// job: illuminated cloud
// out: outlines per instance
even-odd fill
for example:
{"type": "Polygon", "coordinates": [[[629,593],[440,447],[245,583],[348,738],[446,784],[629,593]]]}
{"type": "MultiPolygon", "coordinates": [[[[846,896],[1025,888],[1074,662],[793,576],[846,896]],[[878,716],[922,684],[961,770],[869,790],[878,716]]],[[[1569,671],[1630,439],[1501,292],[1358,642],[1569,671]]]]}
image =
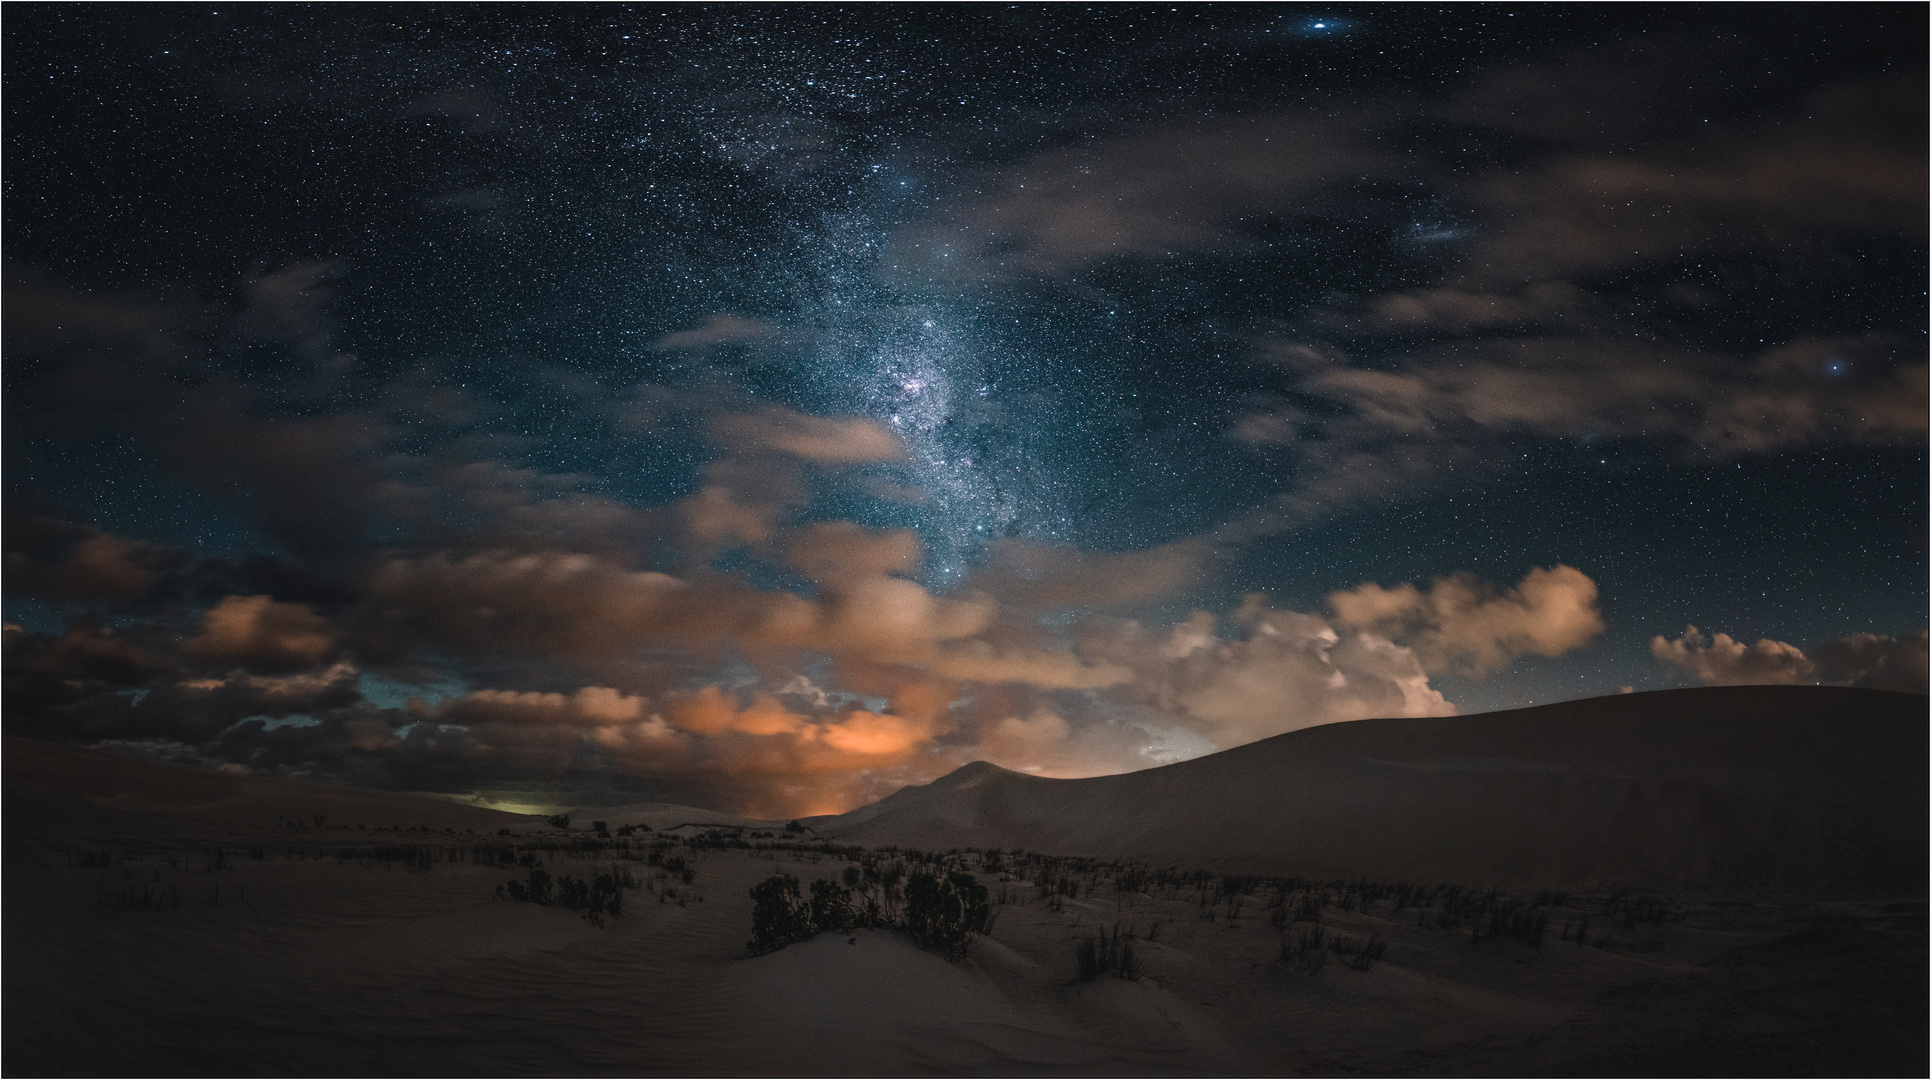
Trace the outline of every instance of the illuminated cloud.
{"type": "Polygon", "coordinates": [[[1162,635],[1149,634],[1132,625],[1085,643],[1084,649],[1136,672],[1128,690],[1170,722],[1195,731],[1222,748],[1305,727],[1377,716],[1429,716],[1454,714],[1456,708],[1428,685],[1428,676],[1412,650],[1370,633],[1346,633],[1314,615],[1266,609],[1256,596],[1236,616],[1248,633],[1244,640],[1219,638],[1214,617],[1204,611],[1162,635]]]}
{"type": "Polygon", "coordinates": [[[1651,654],[1666,664],[1689,672],[1707,685],[1798,684],[1811,682],[1815,667],[1799,647],[1765,638],[1750,646],[1723,633],[1707,635],[1690,625],[1680,637],[1672,639],[1657,634],[1650,643],[1651,654]]]}
{"type": "Polygon", "coordinates": [[[905,458],[905,449],[894,434],[878,422],[860,417],[838,418],[814,416],[775,406],[750,413],[723,414],[713,421],[714,430],[722,444],[738,452],[764,450],[780,452],[823,464],[850,464],[875,461],[896,461],[905,458]]]}
{"type": "Polygon", "coordinates": [[[1765,638],[1750,646],[1723,633],[1705,634],[1692,625],[1679,638],[1653,637],[1651,653],[1665,664],[1689,672],[1707,685],[1793,684],[1819,683],[1918,693],[1927,693],[1927,632],[1922,630],[1894,637],[1861,632],[1830,637],[1807,652],[1791,644],[1765,638]]]}
{"type": "Polygon", "coordinates": [[[229,596],[203,614],[201,633],[181,645],[183,654],[200,659],[289,664],[314,664],[330,654],[339,636],[336,630],[306,604],[276,602],[269,596],[229,596]]]}
{"type": "Polygon", "coordinates": [[[1389,589],[1372,583],[1329,595],[1338,626],[1400,640],[1412,648],[1426,670],[1436,673],[1452,671],[1479,676],[1492,673],[1521,655],[1557,656],[1584,645],[1604,630],[1594,581],[1570,566],[1531,569],[1516,586],[1504,590],[1465,573],[1436,579],[1426,592],[1408,583],[1389,589]]]}

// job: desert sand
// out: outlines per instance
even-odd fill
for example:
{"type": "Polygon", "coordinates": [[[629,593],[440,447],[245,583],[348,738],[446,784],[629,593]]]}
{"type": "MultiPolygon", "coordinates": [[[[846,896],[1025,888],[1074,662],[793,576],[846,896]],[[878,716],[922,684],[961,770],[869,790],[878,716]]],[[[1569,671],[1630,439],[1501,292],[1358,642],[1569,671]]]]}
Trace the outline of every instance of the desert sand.
{"type": "Polygon", "coordinates": [[[18,739],[5,743],[5,1070],[12,1075],[504,1075],[1257,1074],[1552,1075],[1921,1074],[1926,1070],[1926,710],[1923,696],[1794,688],[1744,688],[1626,696],[1480,716],[1332,724],[1143,773],[1074,781],[1022,776],[981,763],[785,838],[783,824],[658,803],[579,810],[566,831],[535,818],[403,794],[196,771],[18,739]],[[918,862],[892,846],[942,851],[992,892],[994,922],[956,965],[886,928],[826,934],[768,955],[747,957],[752,885],[779,872],[810,880],[918,862]],[[596,926],[575,910],[497,899],[496,887],[528,871],[519,858],[560,876],[620,872],[631,882],[622,913],[596,926]],[[1128,936],[1136,978],[1078,979],[1075,946],[1104,927],[1128,936]],[[1546,933],[1493,934],[1447,913],[1488,896],[1546,920],[1546,933]],[[1313,935],[1386,947],[1371,966],[1307,944],[1313,935]],[[652,830],[598,842],[590,818],[652,830]]]}

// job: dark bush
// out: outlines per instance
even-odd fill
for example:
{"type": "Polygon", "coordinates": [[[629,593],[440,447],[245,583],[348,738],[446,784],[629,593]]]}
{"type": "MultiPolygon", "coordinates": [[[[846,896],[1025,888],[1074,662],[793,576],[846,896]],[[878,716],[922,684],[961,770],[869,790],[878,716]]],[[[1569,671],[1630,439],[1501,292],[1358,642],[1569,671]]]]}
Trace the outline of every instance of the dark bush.
{"type": "Polygon", "coordinates": [[[770,877],[749,891],[754,903],[752,936],[747,948],[751,955],[760,955],[776,951],[790,944],[810,939],[816,932],[812,924],[810,908],[800,899],[798,879],[787,874],[770,877]]]}
{"type": "Polygon", "coordinates": [[[546,819],[551,826],[558,829],[568,829],[571,820],[570,815],[566,813],[551,816],[546,819]]]}
{"type": "Polygon", "coordinates": [[[924,873],[913,875],[906,884],[905,929],[922,946],[954,960],[963,958],[977,934],[983,931],[991,911],[987,889],[968,873],[951,872],[943,879],[924,873]]]}
{"type": "Polygon", "coordinates": [[[847,888],[826,880],[816,880],[810,886],[810,919],[816,931],[849,931],[857,921],[851,903],[851,893],[847,888]]]}
{"type": "Polygon", "coordinates": [[[1347,966],[1356,970],[1367,971],[1385,955],[1386,943],[1376,932],[1364,941],[1342,935],[1334,935],[1329,946],[1336,956],[1342,958],[1347,966]]]}
{"type": "Polygon", "coordinates": [[[1123,932],[1117,924],[1110,933],[1103,924],[1097,936],[1084,937],[1075,944],[1075,955],[1079,982],[1089,982],[1102,975],[1137,981],[1143,975],[1143,968],[1136,960],[1133,947],[1135,934],[1130,931],[1123,932]]]}
{"type": "Polygon", "coordinates": [[[914,874],[905,886],[903,918],[889,918],[873,894],[860,909],[853,904],[851,890],[835,882],[821,879],[812,883],[808,900],[801,894],[798,880],[787,874],[772,877],[750,890],[754,903],[752,936],[747,948],[752,956],[772,952],[825,931],[845,932],[862,925],[903,929],[923,947],[955,960],[963,958],[976,936],[989,928],[992,911],[987,891],[971,874],[952,872],[942,879],[932,874],[914,874]]]}

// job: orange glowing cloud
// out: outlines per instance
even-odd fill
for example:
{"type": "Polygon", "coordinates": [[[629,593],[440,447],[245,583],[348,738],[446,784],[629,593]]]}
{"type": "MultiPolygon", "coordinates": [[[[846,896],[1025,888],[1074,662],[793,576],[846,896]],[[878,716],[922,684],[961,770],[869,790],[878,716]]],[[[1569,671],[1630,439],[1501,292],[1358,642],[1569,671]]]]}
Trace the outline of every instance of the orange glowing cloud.
{"type": "Polygon", "coordinates": [[[208,659],[256,660],[286,663],[313,664],[323,659],[333,648],[339,636],[332,626],[305,604],[275,602],[270,596],[228,596],[203,615],[201,633],[180,647],[185,655],[208,659]]]}

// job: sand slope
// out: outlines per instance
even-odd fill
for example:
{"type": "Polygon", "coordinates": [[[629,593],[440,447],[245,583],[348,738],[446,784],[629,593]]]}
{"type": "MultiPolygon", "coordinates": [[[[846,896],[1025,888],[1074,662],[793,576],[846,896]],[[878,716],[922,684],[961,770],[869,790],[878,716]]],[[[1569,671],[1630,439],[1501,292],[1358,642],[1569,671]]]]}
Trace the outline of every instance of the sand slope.
{"type": "Polygon", "coordinates": [[[1073,780],[1035,778],[979,762],[851,813],[809,821],[825,836],[869,846],[976,846],[1142,859],[1161,864],[1321,876],[1579,887],[1621,881],[1646,887],[1841,895],[1921,893],[1927,873],[1926,697],[1885,692],[1811,687],[1739,687],[1632,694],[1455,718],[1369,720],[1304,729],[1192,761],[1125,775],[1073,780]]]}
{"type": "MultiPolygon", "coordinates": [[[[320,813],[326,828],[408,829],[493,831],[506,827],[518,830],[546,827],[542,818],[464,805],[426,796],[206,771],[14,737],[4,739],[4,773],[8,802],[27,812],[43,813],[65,806],[70,815],[77,803],[134,815],[153,815],[235,825],[315,828],[314,819],[320,813]]],[[[8,828],[8,840],[29,840],[33,830],[8,828]]]]}
{"type": "MultiPolygon", "coordinates": [[[[841,880],[851,852],[757,841],[747,848],[657,834],[606,845],[535,819],[406,795],[212,774],[9,739],[6,751],[2,1070],[11,1075],[1907,1075],[1923,1072],[1926,944],[1923,899],[1790,903],[1666,896],[1667,921],[1638,925],[1611,917],[1606,891],[1551,902],[1546,940],[1479,939],[1432,908],[1341,905],[1325,886],[1320,929],[1388,943],[1385,959],[1366,971],[1283,948],[1314,926],[1260,889],[1236,896],[1208,878],[1133,889],[1101,868],[975,866],[994,897],[997,922],[962,964],[950,965],[887,929],[824,935],[768,956],[746,957],[753,885],[774,874],[841,880]],[[598,927],[568,909],[498,900],[497,885],[526,872],[505,851],[579,879],[624,865],[636,878],[622,915],[598,927]],[[1141,980],[1076,980],[1075,943],[1106,925],[1138,935],[1141,980]],[[1077,895],[1043,887],[1049,872],[1079,878],[1077,895]],[[127,902],[137,889],[173,898],[166,906],[127,902]]],[[[1230,826],[1236,812],[1271,815],[1266,791],[1288,789],[1356,835],[1448,827],[1411,816],[1416,804],[1462,823],[1522,810],[1516,777],[1558,775],[1546,824],[1436,852],[1411,839],[1388,860],[1506,852],[1526,866],[1606,783],[1666,807],[1716,806],[1730,815],[1662,835],[1681,859],[1756,850],[1731,837],[1774,797],[1792,802],[1786,832],[1812,837],[1812,861],[1864,837],[1863,863],[1838,854],[1829,866],[1896,866],[1895,834],[1923,834],[1921,801],[1887,834],[1856,815],[1891,815],[1922,780],[1923,699],[1785,694],[1772,700],[1839,703],[1830,726],[1780,721],[1745,695],[1723,695],[1783,742],[1729,735],[1612,740],[1553,730],[1513,738],[1514,759],[1474,753],[1468,728],[1537,720],[1541,711],[1457,720],[1339,725],[1144,775],[1173,786],[1164,805],[1120,777],[1078,782],[1039,780],[978,766],[840,819],[847,830],[923,824],[944,848],[1002,830],[1039,847],[1167,844],[1261,862],[1331,842],[1315,829],[1230,826]],[[1381,817],[1390,774],[1412,779],[1406,818],[1381,817]],[[1054,824],[1052,813],[1100,814],[1110,803],[1124,833],[1091,816],[1054,824]],[[1243,769],[1286,781],[1243,794],[1243,769]],[[1454,809],[1457,791],[1492,800],[1499,809],[1454,809]],[[1362,747],[1397,743],[1407,754],[1365,758],[1362,747]]],[[[1492,865],[1438,876],[1471,883],[1492,865]]],[[[1648,707],[1624,722],[1639,726],[1667,713],[1648,707]]]]}

